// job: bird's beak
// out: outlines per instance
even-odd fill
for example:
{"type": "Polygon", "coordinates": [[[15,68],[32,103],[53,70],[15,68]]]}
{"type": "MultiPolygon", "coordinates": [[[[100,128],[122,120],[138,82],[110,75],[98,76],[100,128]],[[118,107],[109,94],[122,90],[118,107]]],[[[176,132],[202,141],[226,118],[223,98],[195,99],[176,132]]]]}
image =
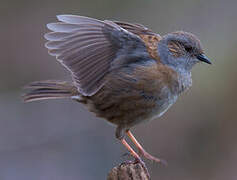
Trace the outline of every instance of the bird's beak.
{"type": "Polygon", "coordinates": [[[212,64],[208,57],[204,54],[199,54],[198,56],[197,54],[197,59],[203,62],[210,64],[212,64]]]}

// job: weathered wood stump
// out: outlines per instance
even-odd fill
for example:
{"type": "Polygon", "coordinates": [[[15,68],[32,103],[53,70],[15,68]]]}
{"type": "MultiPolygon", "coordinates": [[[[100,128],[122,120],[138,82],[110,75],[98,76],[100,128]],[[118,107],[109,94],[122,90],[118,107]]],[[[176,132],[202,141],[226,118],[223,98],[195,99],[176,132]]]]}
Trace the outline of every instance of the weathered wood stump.
{"type": "Polygon", "coordinates": [[[144,164],[137,162],[131,163],[133,162],[128,162],[130,163],[123,163],[116,167],[115,167],[110,171],[108,175],[107,180],[150,180],[150,176],[145,165],[146,164],[144,164]]]}

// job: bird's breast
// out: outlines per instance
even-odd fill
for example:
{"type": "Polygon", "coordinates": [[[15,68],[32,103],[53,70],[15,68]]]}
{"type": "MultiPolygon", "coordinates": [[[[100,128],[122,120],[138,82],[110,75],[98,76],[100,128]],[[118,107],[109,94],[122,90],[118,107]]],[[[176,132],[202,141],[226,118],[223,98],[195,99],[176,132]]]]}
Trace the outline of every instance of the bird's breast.
{"type": "Polygon", "coordinates": [[[145,121],[149,121],[160,117],[175,103],[178,97],[178,95],[177,94],[173,94],[167,87],[164,87],[161,93],[156,100],[156,105],[152,110],[146,119],[143,120],[145,121]]]}

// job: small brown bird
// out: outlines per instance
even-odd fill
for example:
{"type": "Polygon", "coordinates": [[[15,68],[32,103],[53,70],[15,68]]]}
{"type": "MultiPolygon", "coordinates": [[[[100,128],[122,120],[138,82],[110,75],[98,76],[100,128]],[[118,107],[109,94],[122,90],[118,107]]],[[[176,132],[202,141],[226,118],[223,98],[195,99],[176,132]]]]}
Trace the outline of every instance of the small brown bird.
{"type": "Polygon", "coordinates": [[[23,96],[25,102],[47,99],[67,98],[71,98],[86,105],[90,111],[95,113],[99,117],[105,118],[109,122],[116,125],[116,136],[129,151],[137,160],[141,161],[140,157],[129,145],[124,138],[126,134],[136,146],[140,154],[146,158],[158,162],[162,161],[158,158],[154,157],[145,151],[132,134],[130,128],[142,122],[146,122],[161,116],[177,99],[179,95],[190,87],[192,83],[191,74],[191,70],[194,65],[201,61],[211,64],[209,60],[204,54],[201,44],[197,37],[190,33],[181,31],[170,33],[161,37],[159,34],[154,33],[143,25],[124,22],[104,20],[104,21],[81,16],[69,15],[60,15],[56,17],[61,22],[51,23],[46,26],[52,31],[44,35],[48,41],[45,46],[49,49],[49,55],[56,56],[57,60],[69,70],[72,75],[73,83],[58,81],[44,81],[34,82],[28,85],[29,91],[23,96]]]}

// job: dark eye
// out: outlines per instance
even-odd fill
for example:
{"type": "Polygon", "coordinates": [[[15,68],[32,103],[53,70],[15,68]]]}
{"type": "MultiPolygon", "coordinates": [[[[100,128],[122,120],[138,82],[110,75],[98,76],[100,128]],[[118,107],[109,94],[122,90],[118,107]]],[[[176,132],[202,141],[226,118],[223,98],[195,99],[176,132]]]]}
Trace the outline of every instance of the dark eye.
{"type": "Polygon", "coordinates": [[[185,46],[185,48],[186,52],[190,52],[188,53],[192,52],[193,48],[190,46],[185,46]]]}

